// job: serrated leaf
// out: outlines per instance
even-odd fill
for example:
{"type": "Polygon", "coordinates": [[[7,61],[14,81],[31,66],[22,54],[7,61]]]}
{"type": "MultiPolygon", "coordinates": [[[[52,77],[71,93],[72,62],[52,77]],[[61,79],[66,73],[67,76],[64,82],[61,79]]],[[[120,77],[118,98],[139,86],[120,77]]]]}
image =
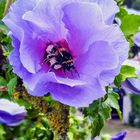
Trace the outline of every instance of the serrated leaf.
{"type": "Polygon", "coordinates": [[[117,93],[113,92],[106,95],[109,97],[105,100],[105,104],[107,104],[112,107],[116,109],[119,109],[120,108],[118,104],[119,96],[117,93]]]}
{"type": "Polygon", "coordinates": [[[123,65],[120,71],[120,74],[117,76],[116,77],[114,82],[117,87],[120,87],[121,83],[127,79],[128,78],[138,78],[138,76],[136,74],[136,69],[134,67],[126,65],[123,65]]]}
{"type": "Polygon", "coordinates": [[[107,104],[111,107],[117,110],[117,112],[121,121],[122,121],[122,114],[120,110],[120,107],[118,103],[119,98],[120,98],[118,93],[112,92],[113,93],[108,93],[107,95],[108,97],[105,102],[105,104],[107,104]]]}
{"type": "Polygon", "coordinates": [[[100,132],[104,125],[104,117],[103,119],[102,115],[98,114],[93,120],[92,125],[92,138],[96,138],[95,137],[100,135],[100,132]]]}
{"type": "Polygon", "coordinates": [[[84,110],[85,117],[86,116],[88,116],[92,121],[92,134],[93,138],[100,134],[100,132],[104,125],[105,121],[111,118],[111,116],[110,115],[112,110],[110,106],[106,103],[105,102],[104,100],[100,99],[98,100],[93,102],[89,107],[84,110]]]}
{"type": "Polygon", "coordinates": [[[99,111],[99,113],[104,119],[105,120],[111,119],[111,112],[112,110],[110,106],[104,102],[104,103],[101,104],[101,111],[99,111]]]}
{"type": "Polygon", "coordinates": [[[11,95],[12,95],[16,86],[17,82],[17,77],[15,77],[11,79],[7,85],[8,90],[8,94],[11,95]]]}
{"type": "Polygon", "coordinates": [[[119,95],[111,90],[108,90],[111,88],[108,88],[107,92],[108,92],[105,97],[93,102],[89,107],[84,110],[84,114],[87,118],[87,116],[91,119],[92,123],[91,127],[92,129],[92,134],[93,138],[99,135],[102,128],[104,127],[105,121],[111,118],[111,114],[112,108],[115,108],[117,110],[121,120],[122,120],[122,118],[120,108],[118,102],[119,99],[119,95]]]}

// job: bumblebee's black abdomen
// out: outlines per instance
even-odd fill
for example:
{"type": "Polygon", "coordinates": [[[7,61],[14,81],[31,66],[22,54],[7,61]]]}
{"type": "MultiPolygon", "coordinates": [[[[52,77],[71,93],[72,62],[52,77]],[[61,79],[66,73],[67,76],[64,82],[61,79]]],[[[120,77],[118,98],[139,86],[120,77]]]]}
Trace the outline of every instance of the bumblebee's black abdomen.
{"type": "Polygon", "coordinates": [[[71,55],[70,53],[69,55],[69,53],[65,51],[66,52],[61,52],[61,54],[58,54],[57,58],[56,56],[57,62],[58,60],[61,64],[62,63],[71,59],[73,59],[71,55]]]}
{"type": "Polygon", "coordinates": [[[64,68],[65,69],[69,71],[72,71],[74,68],[74,64],[72,59],[64,62],[63,63],[62,65],[64,68]]]}
{"type": "Polygon", "coordinates": [[[71,54],[66,51],[62,51],[61,54],[60,52],[56,58],[57,61],[61,64],[64,69],[65,70],[66,70],[70,71],[74,69],[73,58],[71,54]]]}

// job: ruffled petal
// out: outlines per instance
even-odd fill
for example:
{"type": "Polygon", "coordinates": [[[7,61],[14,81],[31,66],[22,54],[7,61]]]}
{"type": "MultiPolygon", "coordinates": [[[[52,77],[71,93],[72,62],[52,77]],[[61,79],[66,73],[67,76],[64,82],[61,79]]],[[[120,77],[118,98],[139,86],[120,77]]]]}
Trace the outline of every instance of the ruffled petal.
{"type": "Polygon", "coordinates": [[[14,74],[15,73],[21,77],[22,79],[26,79],[26,78],[30,77],[31,73],[28,73],[30,72],[26,70],[25,67],[24,68],[20,60],[20,55],[19,51],[20,43],[17,38],[15,38],[12,34],[11,38],[12,36],[12,44],[14,47],[13,51],[10,53],[9,60],[10,63],[13,67],[14,74]]]}
{"type": "Polygon", "coordinates": [[[69,32],[68,33],[67,39],[69,46],[69,47],[72,52],[74,56],[80,56],[78,55],[84,53],[87,51],[90,44],[93,43],[90,39],[92,37],[94,37],[94,34],[100,27],[103,23],[103,19],[102,14],[100,7],[96,4],[95,3],[83,2],[72,2],[72,3],[65,5],[63,9],[64,12],[63,21],[65,25],[69,32]]]}
{"type": "Polygon", "coordinates": [[[31,36],[27,34],[24,34],[24,36],[21,42],[20,47],[20,58],[21,62],[26,69],[31,73],[35,73],[41,69],[41,65],[42,61],[41,63],[45,50],[45,46],[46,47],[43,41],[35,36],[31,36]]]}
{"type": "Polygon", "coordinates": [[[102,89],[98,81],[99,80],[94,79],[92,82],[92,85],[77,86],[73,87],[68,86],[63,84],[53,83],[48,83],[47,86],[53,97],[53,99],[54,99],[61,102],[61,103],[66,104],[71,106],[80,107],[86,107],[95,100],[105,95],[105,93],[104,89],[102,89]]]}
{"type": "Polygon", "coordinates": [[[140,32],[138,33],[134,36],[134,42],[139,48],[140,46],[140,32]]]}
{"type": "Polygon", "coordinates": [[[104,41],[108,42],[109,45],[113,47],[112,48],[115,52],[116,54],[119,58],[119,63],[117,63],[116,68],[114,66],[114,69],[107,70],[103,70],[101,73],[99,78],[103,85],[105,85],[105,86],[110,83],[113,82],[115,76],[119,74],[121,66],[123,63],[128,57],[129,44],[126,40],[122,32],[119,27],[120,26],[114,25],[110,25],[112,26],[102,26],[102,28],[95,34],[94,38],[92,38],[95,42],[98,41],[104,40],[104,41]]]}
{"type": "Polygon", "coordinates": [[[33,75],[30,79],[30,82],[28,81],[27,80],[28,84],[27,83],[28,87],[27,87],[30,94],[32,94],[34,96],[42,96],[48,93],[49,92],[50,92],[47,87],[48,84],[50,83],[54,83],[61,84],[71,87],[71,88],[77,86],[81,86],[86,84],[86,82],[81,80],[75,80],[63,78],[56,76],[55,75],[53,72],[46,73],[42,72],[39,72],[39,73],[34,76],[33,75]]]}
{"type": "MultiPolygon", "coordinates": [[[[130,78],[128,79],[124,82],[121,84],[123,89],[127,90],[130,94],[131,91],[131,93],[140,94],[140,78],[136,79],[134,78],[130,78]]],[[[137,74],[140,75],[140,72],[137,74]]]]}
{"type": "Polygon", "coordinates": [[[49,40],[57,41],[62,37],[61,35],[63,26],[62,23],[61,18],[62,12],[61,14],[60,8],[58,11],[59,5],[60,5],[65,2],[63,1],[62,3],[62,0],[61,1],[56,0],[50,1],[52,0],[40,0],[36,6],[35,6],[33,10],[26,12],[23,17],[24,20],[28,21],[28,23],[34,32],[39,36],[45,40],[51,39],[49,40]]]}
{"type": "Polygon", "coordinates": [[[112,137],[111,136],[111,140],[122,140],[126,137],[127,133],[126,131],[121,131],[123,132],[120,132],[116,135],[112,137]]]}
{"type": "Polygon", "coordinates": [[[129,44],[126,40],[124,35],[119,26],[117,25],[105,26],[105,25],[101,27],[100,30],[98,30],[92,39],[95,41],[102,41],[100,40],[106,41],[112,46],[118,55],[120,60],[120,63],[123,63],[128,57],[129,44]]]}
{"type": "Polygon", "coordinates": [[[98,41],[100,42],[96,42],[90,46],[89,50],[86,54],[79,56],[79,58],[75,61],[76,67],[79,73],[81,78],[84,76],[84,77],[88,77],[89,79],[93,77],[99,77],[100,73],[105,70],[109,70],[113,69],[117,67],[119,62],[119,59],[114,49],[108,43],[103,41],[98,41]]]}
{"type": "Polygon", "coordinates": [[[9,126],[13,126],[17,125],[23,121],[23,120],[27,114],[26,109],[25,111],[25,107],[22,107],[15,103],[8,101],[10,100],[4,99],[0,99],[0,123],[3,123],[9,126]]]}
{"type": "Polygon", "coordinates": [[[135,81],[136,79],[129,79],[129,80],[128,79],[124,82],[121,85],[123,89],[125,89],[128,93],[135,93],[135,94],[140,94],[140,87],[137,87],[135,86],[135,82],[140,82],[140,80],[135,81]],[[135,82],[134,81],[135,81],[135,82]]]}
{"type": "Polygon", "coordinates": [[[18,0],[13,4],[12,5],[8,13],[4,18],[3,20],[4,22],[12,32],[14,36],[20,40],[22,39],[23,30],[27,32],[30,32],[31,31],[29,27],[25,21],[23,20],[22,19],[23,14],[27,11],[33,9],[33,8],[36,4],[37,1],[35,0],[27,0],[29,1],[22,0],[18,0]]]}
{"type": "Polygon", "coordinates": [[[116,0],[91,0],[89,1],[95,2],[101,7],[103,15],[104,20],[106,24],[112,24],[115,17],[115,14],[119,12],[119,7],[118,7],[116,2],[114,1],[116,0]]]}

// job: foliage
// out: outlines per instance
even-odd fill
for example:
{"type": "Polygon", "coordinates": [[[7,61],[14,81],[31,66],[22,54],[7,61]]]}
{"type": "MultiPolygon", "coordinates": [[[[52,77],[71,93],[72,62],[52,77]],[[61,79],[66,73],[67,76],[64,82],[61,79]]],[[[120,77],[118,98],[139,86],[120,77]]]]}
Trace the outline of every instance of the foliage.
{"type": "Polygon", "coordinates": [[[120,8],[120,12],[116,15],[121,21],[121,26],[120,26],[123,32],[130,44],[130,48],[131,47],[134,45],[133,38],[135,34],[139,31],[140,21],[140,16],[138,15],[132,14],[128,14],[128,13],[124,7],[122,5],[120,8]]]}
{"type": "Polygon", "coordinates": [[[111,114],[112,108],[115,108],[118,112],[121,120],[121,113],[120,108],[118,104],[119,95],[117,93],[113,92],[113,90],[109,88],[107,91],[108,93],[105,97],[92,103],[89,107],[84,109],[84,115],[90,119],[91,121],[91,125],[92,137],[94,138],[98,135],[100,135],[100,132],[103,127],[104,127],[105,121],[111,118],[111,114]]]}
{"type": "Polygon", "coordinates": [[[140,99],[139,95],[132,94],[130,97],[131,101],[131,109],[132,109],[129,115],[129,121],[130,125],[140,128],[140,109],[139,111],[140,105],[140,99]]]}
{"type": "Polygon", "coordinates": [[[138,78],[135,72],[136,72],[135,68],[131,66],[125,65],[123,65],[120,71],[120,74],[117,76],[116,77],[114,82],[117,87],[120,87],[121,83],[127,79],[128,78],[138,78]]]}

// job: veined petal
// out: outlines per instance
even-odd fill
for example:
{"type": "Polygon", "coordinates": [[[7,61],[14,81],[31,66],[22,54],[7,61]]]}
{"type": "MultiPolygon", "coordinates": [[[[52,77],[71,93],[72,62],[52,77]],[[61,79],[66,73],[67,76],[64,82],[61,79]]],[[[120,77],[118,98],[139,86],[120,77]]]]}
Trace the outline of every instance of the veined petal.
{"type": "Polygon", "coordinates": [[[33,9],[33,8],[36,4],[36,0],[27,0],[29,1],[22,0],[18,0],[13,4],[12,5],[8,13],[4,18],[3,20],[4,22],[12,32],[14,36],[20,40],[22,39],[23,30],[24,31],[29,32],[31,31],[29,27],[25,21],[23,20],[22,19],[23,14],[27,11],[33,9]]]}
{"type": "Polygon", "coordinates": [[[115,14],[119,12],[119,7],[118,7],[116,2],[114,1],[116,0],[91,0],[89,1],[95,2],[101,7],[103,15],[103,17],[105,21],[105,23],[110,24],[112,24],[115,17],[115,14]]]}
{"type": "Polygon", "coordinates": [[[102,88],[98,82],[99,81],[95,79],[92,81],[92,85],[88,85],[80,86],[70,87],[66,85],[62,84],[54,83],[48,83],[48,85],[47,86],[53,97],[53,99],[54,99],[61,102],[61,103],[66,104],[71,106],[80,107],[86,107],[95,100],[105,95],[105,92],[103,88],[102,90],[102,88]]]}
{"type": "Polygon", "coordinates": [[[55,41],[59,40],[62,36],[61,36],[63,25],[62,27],[61,15],[62,15],[59,8],[59,12],[57,9],[58,8],[60,4],[64,3],[64,2],[56,0],[50,1],[52,0],[40,0],[36,6],[35,6],[33,10],[27,12],[23,15],[23,19],[27,21],[28,21],[28,23],[34,32],[39,36],[45,40],[49,40],[48,39],[55,41]]]}
{"type": "Polygon", "coordinates": [[[42,63],[41,61],[43,57],[45,48],[45,45],[43,41],[35,36],[36,37],[32,36],[28,35],[29,34],[24,34],[24,36],[20,44],[20,58],[21,62],[26,69],[31,73],[35,73],[41,69],[41,63],[42,63]]]}
{"type": "Polygon", "coordinates": [[[25,67],[24,68],[20,60],[20,55],[19,50],[20,44],[19,40],[12,35],[11,34],[12,40],[12,44],[14,48],[9,57],[10,63],[13,67],[13,69],[14,73],[18,74],[21,78],[26,79],[28,77],[30,77],[31,73],[28,73],[30,72],[26,70],[25,67]]]}
{"type": "Polygon", "coordinates": [[[140,32],[138,33],[134,36],[134,42],[139,48],[140,46],[140,32]]]}
{"type": "Polygon", "coordinates": [[[75,56],[79,56],[79,54],[85,53],[88,49],[89,45],[94,42],[89,42],[90,38],[94,36],[95,31],[103,24],[103,20],[102,13],[100,8],[97,4],[93,3],[85,2],[73,2],[71,3],[66,5],[63,9],[64,12],[63,21],[65,25],[69,32],[68,33],[67,39],[70,49],[74,55],[75,56]]]}
{"type": "Polygon", "coordinates": [[[108,43],[103,41],[98,41],[100,42],[95,42],[95,43],[91,45],[88,51],[88,52],[83,55],[82,55],[75,61],[76,67],[79,73],[81,74],[80,77],[83,76],[94,77],[98,77],[102,71],[106,70],[110,70],[115,68],[117,67],[119,63],[119,59],[114,49],[108,43]]]}

